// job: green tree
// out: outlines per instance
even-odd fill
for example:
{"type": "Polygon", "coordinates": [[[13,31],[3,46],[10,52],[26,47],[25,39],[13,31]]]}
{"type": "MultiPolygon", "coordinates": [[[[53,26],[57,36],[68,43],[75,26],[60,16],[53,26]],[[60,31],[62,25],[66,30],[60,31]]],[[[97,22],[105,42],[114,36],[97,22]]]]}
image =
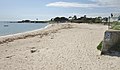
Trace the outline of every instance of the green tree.
{"type": "Polygon", "coordinates": [[[95,19],[95,23],[101,23],[102,22],[102,18],[100,17],[96,17],[95,19]]]}
{"type": "Polygon", "coordinates": [[[108,18],[106,17],[105,16],[102,20],[106,22],[103,24],[107,24],[108,22],[108,18]]]}
{"type": "Polygon", "coordinates": [[[62,17],[57,17],[53,19],[55,20],[54,21],[58,23],[61,22],[63,22],[61,23],[69,21],[68,18],[62,17]]]}
{"type": "Polygon", "coordinates": [[[77,20],[77,16],[75,14],[72,19],[75,20],[77,20]]]}

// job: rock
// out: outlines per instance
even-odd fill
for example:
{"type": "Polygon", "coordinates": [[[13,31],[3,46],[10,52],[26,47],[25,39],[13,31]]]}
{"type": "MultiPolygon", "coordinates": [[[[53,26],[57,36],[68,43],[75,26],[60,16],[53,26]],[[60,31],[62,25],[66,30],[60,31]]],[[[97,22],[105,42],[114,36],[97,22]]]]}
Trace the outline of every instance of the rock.
{"type": "Polygon", "coordinates": [[[12,56],[8,56],[5,58],[10,58],[16,55],[10,55],[12,56]]]}
{"type": "Polygon", "coordinates": [[[31,49],[31,53],[33,53],[37,51],[37,49],[31,49]]]}

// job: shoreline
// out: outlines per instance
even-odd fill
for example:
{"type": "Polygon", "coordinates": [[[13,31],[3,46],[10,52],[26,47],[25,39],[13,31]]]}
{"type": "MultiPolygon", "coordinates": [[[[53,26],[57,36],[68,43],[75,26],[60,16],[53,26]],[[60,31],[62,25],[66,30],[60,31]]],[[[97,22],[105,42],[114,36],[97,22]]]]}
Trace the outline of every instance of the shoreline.
{"type": "Polygon", "coordinates": [[[17,33],[13,34],[11,34],[0,36],[0,38],[3,37],[13,36],[16,35],[14,36],[19,35],[29,33],[37,31],[46,29],[47,27],[51,26],[49,23],[48,25],[42,28],[33,30],[22,32],[17,33]]]}
{"type": "MultiPolygon", "coordinates": [[[[58,29],[69,28],[71,27],[71,23],[63,23],[61,24],[50,24],[46,26],[43,28],[38,29],[30,31],[18,33],[16,34],[7,35],[3,36],[0,36],[0,44],[1,44],[14,41],[14,40],[23,39],[30,37],[32,37],[40,35],[41,37],[50,33],[55,33],[53,32],[60,30],[58,29]]],[[[73,22],[72,24],[74,24],[73,22]]]]}
{"type": "Polygon", "coordinates": [[[0,70],[10,70],[8,69],[17,70],[15,69],[20,70],[91,70],[119,70],[120,68],[120,58],[115,56],[100,55],[100,51],[98,50],[97,49],[98,44],[102,41],[104,36],[104,32],[107,30],[107,26],[102,25],[98,25],[92,24],[94,25],[88,24],[55,24],[42,31],[37,31],[42,34],[40,34],[38,35],[33,37],[31,36],[24,39],[14,40],[13,42],[3,43],[5,44],[0,44],[0,70]]]}
{"type": "Polygon", "coordinates": [[[0,27],[1,30],[0,37],[5,36],[7,36],[21,33],[29,32],[30,31],[42,29],[48,25],[50,24],[48,23],[42,23],[38,24],[32,23],[0,23],[1,25],[1,29],[0,27]]]}

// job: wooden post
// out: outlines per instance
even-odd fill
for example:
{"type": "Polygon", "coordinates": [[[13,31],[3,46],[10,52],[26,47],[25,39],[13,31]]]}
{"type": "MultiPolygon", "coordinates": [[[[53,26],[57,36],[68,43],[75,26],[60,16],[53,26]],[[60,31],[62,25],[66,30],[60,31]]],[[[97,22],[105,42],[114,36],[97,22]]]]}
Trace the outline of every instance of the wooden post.
{"type": "Polygon", "coordinates": [[[108,22],[108,29],[112,28],[111,27],[110,22],[110,17],[109,15],[108,22]]]}

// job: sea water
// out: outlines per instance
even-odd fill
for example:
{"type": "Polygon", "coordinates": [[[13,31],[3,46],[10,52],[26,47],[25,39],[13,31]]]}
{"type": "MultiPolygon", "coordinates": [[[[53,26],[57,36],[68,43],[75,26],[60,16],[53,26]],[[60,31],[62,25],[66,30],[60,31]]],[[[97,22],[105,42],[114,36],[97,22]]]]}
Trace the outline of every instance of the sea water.
{"type": "Polygon", "coordinates": [[[43,28],[49,24],[47,23],[8,23],[0,22],[0,36],[2,36],[14,34],[24,32],[30,31],[38,29],[43,28]]]}

